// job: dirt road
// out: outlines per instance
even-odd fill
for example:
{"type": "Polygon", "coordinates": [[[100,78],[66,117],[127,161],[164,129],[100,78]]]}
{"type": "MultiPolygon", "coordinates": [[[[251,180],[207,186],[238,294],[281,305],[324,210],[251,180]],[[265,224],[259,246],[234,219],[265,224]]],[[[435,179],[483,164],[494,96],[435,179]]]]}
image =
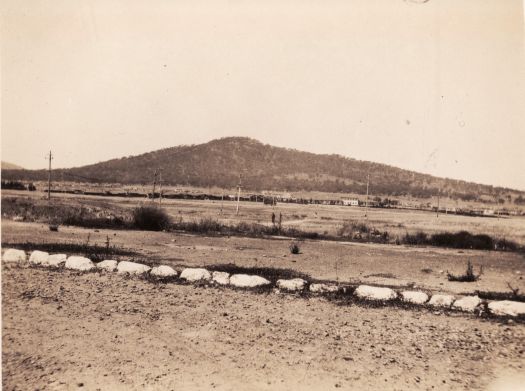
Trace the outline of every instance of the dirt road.
{"type": "Polygon", "coordinates": [[[516,389],[525,382],[516,377],[524,371],[525,326],[518,324],[509,324],[479,319],[469,315],[436,315],[427,310],[402,310],[390,308],[341,307],[319,298],[309,299],[273,293],[259,294],[235,290],[172,284],[155,284],[135,278],[130,279],[114,274],[82,273],[4,266],[2,271],[3,359],[3,386],[5,390],[131,390],[135,389],[174,390],[206,389],[229,390],[351,389],[355,390],[374,389],[401,390],[516,389]]]}

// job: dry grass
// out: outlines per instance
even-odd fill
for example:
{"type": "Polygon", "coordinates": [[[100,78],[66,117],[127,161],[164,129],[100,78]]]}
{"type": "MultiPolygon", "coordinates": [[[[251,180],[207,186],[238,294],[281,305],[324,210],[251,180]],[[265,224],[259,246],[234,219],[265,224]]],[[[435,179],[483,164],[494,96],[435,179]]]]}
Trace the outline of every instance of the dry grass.
{"type": "MultiPolygon", "coordinates": [[[[198,233],[219,232],[225,227],[230,227],[231,234],[238,234],[243,231],[245,235],[277,234],[288,232],[290,236],[309,238],[327,238],[350,239],[355,241],[402,244],[405,237],[416,235],[421,232],[430,237],[441,233],[467,231],[472,235],[488,235],[495,240],[494,247],[499,250],[515,250],[513,242],[521,246],[525,245],[525,221],[524,217],[489,218],[449,215],[442,215],[438,218],[432,213],[417,211],[386,209],[369,209],[368,218],[364,218],[364,208],[318,205],[280,204],[274,206],[251,202],[242,202],[239,215],[235,214],[235,203],[226,201],[163,200],[163,208],[175,223],[174,228],[198,233]],[[271,219],[272,213],[278,216],[282,214],[281,233],[273,225],[271,219]]],[[[57,215],[68,223],[83,226],[116,228],[126,226],[132,209],[142,204],[143,200],[112,197],[100,197],[80,195],[58,195],[49,203],[41,199],[42,194],[38,192],[26,193],[22,196],[13,197],[13,191],[7,191],[2,196],[2,207],[5,217],[12,218],[20,214],[28,221],[43,221],[48,222],[57,215]]],[[[432,243],[412,243],[404,241],[408,244],[432,245],[432,243]]],[[[460,246],[466,248],[471,246],[460,246]]]]}

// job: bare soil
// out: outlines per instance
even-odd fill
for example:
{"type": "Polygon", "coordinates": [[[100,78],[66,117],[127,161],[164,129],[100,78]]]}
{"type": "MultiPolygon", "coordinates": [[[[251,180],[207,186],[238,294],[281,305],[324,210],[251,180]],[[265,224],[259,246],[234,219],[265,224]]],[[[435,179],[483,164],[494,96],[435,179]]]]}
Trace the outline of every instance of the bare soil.
{"type": "Polygon", "coordinates": [[[103,246],[109,236],[112,245],[138,252],[139,256],[131,257],[137,261],[152,264],[166,264],[180,269],[185,266],[205,266],[230,263],[245,267],[266,267],[292,269],[308,275],[314,279],[354,283],[389,285],[397,287],[410,287],[455,294],[472,293],[476,290],[510,293],[507,283],[525,293],[525,257],[521,254],[506,252],[442,249],[430,247],[419,247],[307,240],[300,243],[301,254],[292,255],[289,250],[290,239],[281,240],[235,237],[210,237],[177,233],[91,229],[61,226],[58,232],[51,232],[46,224],[16,222],[2,220],[2,242],[8,245],[14,243],[85,243],[89,238],[89,243],[103,246]],[[474,266],[476,274],[483,265],[483,275],[478,281],[469,283],[447,281],[447,271],[457,275],[464,273],[469,259],[474,266]]]}
{"type": "Polygon", "coordinates": [[[351,389],[426,390],[488,389],[511,390],[523,383],[525,330],[523,325],[490,321],[463,314],[437,315],[428,310],[404,310],[385,307],[339,306],[320,298],[309,299],[274,293],[263,294],[229,289],[173,284],[155,284],[136,278],[127,278],[114,274],[83,273],[4,265],[2,270],[3,362],[3,386],[5,390],[132,390],[136,389],[171,390],[206,389],[229,390],[351,389]]]}

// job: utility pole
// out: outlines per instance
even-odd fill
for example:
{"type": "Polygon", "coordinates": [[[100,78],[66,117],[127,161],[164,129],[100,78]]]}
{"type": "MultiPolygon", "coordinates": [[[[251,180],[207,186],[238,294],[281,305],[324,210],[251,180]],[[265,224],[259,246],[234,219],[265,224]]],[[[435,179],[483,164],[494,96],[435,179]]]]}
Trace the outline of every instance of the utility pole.
{"type": "Polygon", "coordinates": [[[241,182],[241,174],[239,174],[238,194],[237,197],[236,214],[237,216],[239,213],[239,205],[240,201],[241,187],[242,183],[241,182]]]}
{"type": "Polygon", "coordinates": [[[436,213],[437,211],[436,217],[439,218],[439,214],[440,198],[440,194],[438,191],[437,202],[437,209],[436,213]]]}
{"type": "Polygon", "coordinates": [[[49,162],[48,175],[48,200],[50,200],[51,196],[51,162],[53,158],[52,153],[50,150],[48,157],[47,157],[49,162]]]}
{"type": "Polygon", "coordinates": [[[158,172],[158,170],[155,170],[154,173],[153,189],[152,192],[152,202],[154,202],[155,192],[157,178],[158,172]]]}
{"type": "Polygon", "coordinates": [[[367,188],[366,192],[365,211],[365,216],[367,219],[368,211],[368,206],[369,188],[369,172],[367,175],[367,188]]]}
{"type": "Polygon", "coordinates": [[[161,205],[162,199],[162,174],[161,170],[163,169],[159,169],[159,205],[161,205]]]}

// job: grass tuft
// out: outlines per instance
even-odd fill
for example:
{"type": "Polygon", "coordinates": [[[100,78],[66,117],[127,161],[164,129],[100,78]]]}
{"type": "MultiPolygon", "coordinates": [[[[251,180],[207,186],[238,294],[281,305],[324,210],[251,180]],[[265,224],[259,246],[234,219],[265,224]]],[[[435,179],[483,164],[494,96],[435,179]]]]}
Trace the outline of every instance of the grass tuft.
{"type": "Polygon", "coordinates": [[[449,281],[462,282],[474,282],[478,280],[483,272],[483,268],[481,265],[480,270],[480,271],[478,275],[474,274],[472,262],[468,261],[466,270],[464,274],[462,275],[454,275],[450,273],[447,272],[448,279],[449,281]]]}

